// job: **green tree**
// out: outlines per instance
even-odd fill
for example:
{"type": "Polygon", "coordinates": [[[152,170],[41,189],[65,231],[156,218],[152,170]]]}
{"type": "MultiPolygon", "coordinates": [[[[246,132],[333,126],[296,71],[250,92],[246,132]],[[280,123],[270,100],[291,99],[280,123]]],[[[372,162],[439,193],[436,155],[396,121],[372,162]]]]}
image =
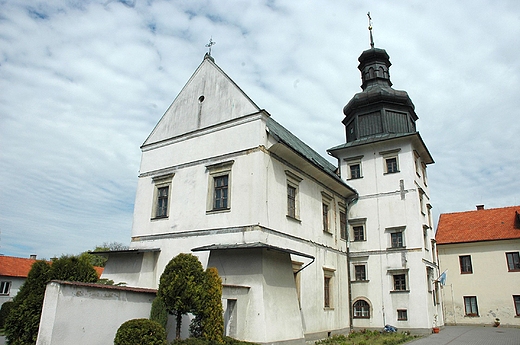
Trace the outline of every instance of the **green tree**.
{"type": "Polygon", "coordinates": [[[100,255],[90,254],[93,252],[114,251],[121,250],[125,250],[129,248],[128,246],[123,244],[119,242],[105,242],[102,244],[97,246],[91,251],[85,251],[78,256],[83,259],[87,260],[94,266],[101,267],[105,267],[106,263],[108,259],[106,256],[100,255]]]}
{"type": "Polygon", "coordinates": [[[73,256],[63,256],[50,263],[43,261],[36,261],[32,266],[27,279],[14,299],[12,308],[7,318],[5,326],[5,332],[9,345],[26,345],[35,344],[37,336],[44,298],[47,283],[51,280],[63,280],[83,282],[97,282],[97,274],[92,265],[86,261],[73,256]]]}
{"type": "Polygon", "coordinates": [[[222,293],[222,281],[216,268],[210,267],[205,272],[203,287],[203,296],[195,313],[196,315],[190,326],[190,331],[194,337],[201,337],[217,343],[223,343],[224,324],[222,302],[221,303],[222,293]]]}
{"type": "Polygon", "coordinates": [[[45,261],[40,260],[33,264],[26,280],[13,300],[13,305],[5,323],[5,333],[8,345],[18,345],[35,344],[38,332],[40,318],[43,302],[46,284],[49,280],[50,264],[45,261]]]}
{"type": "Polygon", "coordinates": [[[180,339],[182,316],[195,311],[200,302],[202,291],[204,272],[203,268],[199,260],[194,255],[181,253],[169,262],[161,276],[158,292],[158,297],[162,298],[166,306],[166,310],[176,318],[176,339],[180,339]]]}

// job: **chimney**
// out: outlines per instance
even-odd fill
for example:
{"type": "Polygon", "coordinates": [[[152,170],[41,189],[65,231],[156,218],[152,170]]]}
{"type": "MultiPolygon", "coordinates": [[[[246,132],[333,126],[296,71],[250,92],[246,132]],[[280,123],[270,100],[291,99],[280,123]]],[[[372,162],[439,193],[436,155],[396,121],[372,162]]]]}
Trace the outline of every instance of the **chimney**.
{"type": "Polygon", "coordinates": [[[476,205],[477,210],[484,210],[484,205],[483,204],[481,205],[476,205]]]}
{"type": "Polygon", "coordinates": [[[36,254],[31,254],[30,257],[30,259],[36,260],[37,256],[36,254]]]}

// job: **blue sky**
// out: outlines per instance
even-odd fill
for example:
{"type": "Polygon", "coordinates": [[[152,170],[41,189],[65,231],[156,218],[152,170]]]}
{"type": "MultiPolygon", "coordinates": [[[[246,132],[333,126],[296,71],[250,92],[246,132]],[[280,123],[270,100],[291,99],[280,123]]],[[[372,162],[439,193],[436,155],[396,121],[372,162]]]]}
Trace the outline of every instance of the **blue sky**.
{"type": "Polygon", "coordinates": [[[327,149],[345,142],[342,108],[361,87],[357,57],[369,47],[366,12],[371,11],[376,46],[387,50],[393,64],[390,71],[394,88],[407,91],[416,107],[418,129],[436,162],[428,171],[434,215],[474,209],[476,204],[486,204],[486,208],[520,205],[520,139],[520,66],[518,38],[520,34],[520,1],[334,1],[161,1],[149,0],[101,1],[59,0],[43,2],[32,0],[0,0],[0,193],[0,254],[28,257],[31,253],[46,258],[67,253],[75,254],[105,242],[129,243],[140,156],[139,148],[203,58],[210,36],[218,43],[211,50],[216,62],[259,106],[325,157],[327,149]]]}

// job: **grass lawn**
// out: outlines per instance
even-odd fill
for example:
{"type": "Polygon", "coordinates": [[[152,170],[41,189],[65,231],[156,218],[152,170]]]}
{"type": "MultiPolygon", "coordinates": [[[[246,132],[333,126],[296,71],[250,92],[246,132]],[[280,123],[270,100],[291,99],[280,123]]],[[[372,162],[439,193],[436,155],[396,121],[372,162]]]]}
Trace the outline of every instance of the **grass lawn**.
{"type": "Polygon", "coordinates": [[[402,344],[417,338],[417,336],[409,335],[405,333],[382,333],[378,331],[361,331],[351,333],[347,336],[339,335],[316,342],[316,345],[395,345],[402,344]]]}

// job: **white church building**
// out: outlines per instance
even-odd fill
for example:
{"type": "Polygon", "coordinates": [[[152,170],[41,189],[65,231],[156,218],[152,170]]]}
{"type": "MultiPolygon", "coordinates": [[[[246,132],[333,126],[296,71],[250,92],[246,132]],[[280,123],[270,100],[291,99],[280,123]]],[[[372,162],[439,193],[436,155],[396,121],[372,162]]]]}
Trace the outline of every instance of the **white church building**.
{"type": "Polygon", "coordinates": [[[139,289],[156,289],[165,265],[179,253],[192,253],[198,256],[204,267],[216,267],[223,281],[223,301],[226,336],[258,343],[302,343],[359,328],[381,329],[387,323],[401,329],[429,333],[435,320],[442,325],[442,315],[435,279],[439,276],[425,167],[434,162],[414,124],[418,117],[406,92],[394,90],[389,77],[390,59],[384,49],[370,48],[359,57],[363,88],[344,108],[345,142],[327,151],[337,159],[338,166],[332,164],[274,120],[268,112],[257,106],[207,54],[144,143],[137,189],[130,250],[111,252],[102,277],[139,289]]]}

